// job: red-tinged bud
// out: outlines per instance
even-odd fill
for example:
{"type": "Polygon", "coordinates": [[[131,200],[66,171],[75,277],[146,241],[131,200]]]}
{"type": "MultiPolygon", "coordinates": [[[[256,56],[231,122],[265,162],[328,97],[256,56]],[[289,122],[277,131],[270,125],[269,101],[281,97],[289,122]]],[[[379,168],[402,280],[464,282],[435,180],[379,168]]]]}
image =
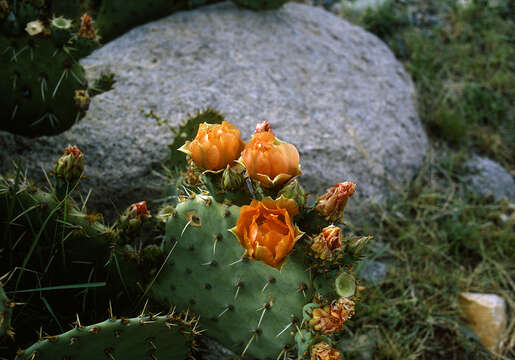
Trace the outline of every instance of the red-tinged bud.
{"type": "Polygon", "coordinates": [[[54,172],[56,177],[63,179],[68,182],[78,181],[82,175],[84,171],[84,164],[83,153],[75,146],[70,145],[65,149],[65,153],[58,160],[54,167],[54,172]]]}
{"type": "Polygon", "coordinates": [[[266,132],[272,132],[271,126],[270,125],[267,121],[263,121],[263,122],[257,124],[256,126],[255,133],[266,132]]]}
{"type": "Polygon", "coordinates": [[[135,203],[129,206],[127,209],[120,217],[119,223],[122,229],[123,230],[130,234],[134,234],[140,232],[141,228],[145,221],[151,217],[146,205],[146,201],[140,201],[142,202],[135,203]]]}
{"type": "Polygon", "coordinates": [[[327,191],[327,193],[317,199],[316,210],[325,218],[329,221],[335,222],[340,221],[343,217],[345,208],[347,204],[349,197],[353,195],[355,191],[355,185],[351,182],[344,182],[335,185],[327,191]]]}

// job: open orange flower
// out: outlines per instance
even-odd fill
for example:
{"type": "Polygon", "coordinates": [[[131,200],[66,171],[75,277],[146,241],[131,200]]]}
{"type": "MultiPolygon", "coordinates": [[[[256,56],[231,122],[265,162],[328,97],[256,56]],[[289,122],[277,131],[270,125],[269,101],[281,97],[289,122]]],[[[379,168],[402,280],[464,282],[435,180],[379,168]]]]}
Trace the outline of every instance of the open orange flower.
{"type": "Polygon", "coordinates": [[[241,161],[246,168],[249,176],[253,179],[258,181],[265,187],[274,187],[282,184],[300,173],[299,158],[299,154],[294,145],[280,141],[275,136],[272,131],[262,131],[254,134],[252,138],[245,147],[241,155],[241,161]]]}
{"type": "Polygon", "coordinates": [[[253,200],[250,205],[243,206],[235,228],[230,230],[236,235],[239,242],[246,250],[247,255],[252,259],[260,260],[271,266],[280,269],[287,256],[292,250],[296,242],[303,234],[297,227],[292,224],[290,216],[286,209],[279,207],[278,202],[269,198],[265,198],[261,201],[253,200]]]}
{"type": "Polygon", "coordinates": [[[195,164],[200,168],[206,170],[217,171],[225,169],[227,165],[231,166],[235,165],[235,160],[238,159],[245,145],[241,138],[241,133],[234,125],[229,122],[224,121],[220,124],[210,124],[204,123],[200,124],[196,137],[192,142],[187,141],[179,150],[191,156],[195,164]]]}

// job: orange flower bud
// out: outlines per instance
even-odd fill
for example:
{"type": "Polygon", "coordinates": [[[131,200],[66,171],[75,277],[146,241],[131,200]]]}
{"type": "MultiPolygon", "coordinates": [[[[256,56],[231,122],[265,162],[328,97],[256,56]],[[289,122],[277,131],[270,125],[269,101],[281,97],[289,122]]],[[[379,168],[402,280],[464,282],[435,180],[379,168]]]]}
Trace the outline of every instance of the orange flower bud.
{"type": "Polygon", "coordinates": [[[194,140],[190,142],[188,140],[179,150],[186,153],[191,156],[195,164],[200,168],[206,170],[217,171],[225,169],[227,165],[232,166],[235,164],[234,160],[238,159],[245,145],[241,138],[241,133],[234,125],[229,122],[223,121],[222,124],[210,124],[204,123],[200,124],[197,134],[194,140]]]}
{"type": "Polygon", "coordinates": [[[265,187],[274,187],[282,184],[300,173],[299,158],[299,154],[294,145],[283,142],[277,139],[271,131],[256,132],[250,141],[245,147],[241,155],[241,160],[247,170],[248,175],[253,179],[258,181],[265,187]]]}
{"type": "Polygon", "coordinates": [[[323,260],[328,259],[332,259],[334,253],[342,248],[341,237],[341,231],[339,227],[332,225],[323,228],[321,233],[315,237],[311,248],[316,255],[323,260]]]}
{"type": "Polygon", "coordinates": [[[342,296],[337,300],[333,301],[330,305],[327,305],[322,308],[317,308],[313,309],[312,318],[309,323],[316,330],[326,334],[337,332],[343,330],[343,324],[353,316],[355,312],[354,309],[355,303],[352,301],[342,296]]]}
{"type": "Polygon", "coordinates": [[[255,133],[264,132],[272,132],[270,124],[266,121],[264,121],[262,122],[257,124],[256,126],[255,133]]]}
{"type": "Polygon", "coordinates": [[[353,195],[355,191],[355,184],[348,182],[344,182],[335,185],[330,189],[323,196],[319,197],[316,204],[316,208],[321,215],[330,221],[338,221],[343,217],[345,208],[349,197],[353,195]]]}
{"type": "Polygon", "coordinates": [[[338,350],[331,347],[327,342],[323,341],[313,346],[311,350],[311,360],[340,360],[341,356],[339,351],[338,350]]]}
{"type": "Polygon", "coordinates": [[[297,227],[292,224],[290,216],[287,210],[278,206],[279,203],[269,198],[265,198],[261,201],[253,200],[250,205],[243,206],[236,224],[236,227],[230,230],[236,235],[239,242],[246,250],[247,255],[252,259],[260,260],[271,266],[279,269],[286,259],[287,255],[291,252],[296,242],[303,234],[297,227]]]}

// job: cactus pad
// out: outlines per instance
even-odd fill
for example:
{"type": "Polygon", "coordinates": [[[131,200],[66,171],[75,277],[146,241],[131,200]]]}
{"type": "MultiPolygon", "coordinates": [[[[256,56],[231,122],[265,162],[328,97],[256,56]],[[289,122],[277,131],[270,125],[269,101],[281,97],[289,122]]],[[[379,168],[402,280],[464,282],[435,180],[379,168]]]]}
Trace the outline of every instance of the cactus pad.
{"type": "Polygon", "coordinates": [[[195,344],[195,338],[197,319],[193,318],[187,319],[184,315],[176,316],[171,314],[166,316],[142,316],[130,319],[110,319],[98,324],[84,327],[78,326],[68,332],[55,336],[46,336],[25,350],[19,351],[16,360],[42,360],[67,359],[71,360],[92,359],[178,359],[182,360],[187,358],[195,344]]]}
{"type": "Polygon", "coordinates": [[[11,326],[12,308],[13,310],[12,302],[9,300],[4,291],[1,282],[0,284],[0,338],[6,335],[10,335],[12,332],[11,326]]]}
{"type": "Polygon", "coordinates": [[[301,323],[303,306],[311,300],[313,293],[309,272],[305,263],[306,259],[302,251],[293,251],[280,271],[259,261],[252,261],[243,256],[244,250],[229,229],[234,226],[239,215],[239,207],[219,204],[212,197],[198,195],[194,198],[178,204],[175,214],[168,220],[165,242],[165,253],[171,252],[170,259],[151,289],[151,298],[164,304],[175,303],[179,306],[188,307],[200,315],[202,326],[209,329],[209,334],[215,337],[230,349],[242,355],[246,354],[262,358],[275,358],[292,347],[295,341],[294,336],[301,323]]]}

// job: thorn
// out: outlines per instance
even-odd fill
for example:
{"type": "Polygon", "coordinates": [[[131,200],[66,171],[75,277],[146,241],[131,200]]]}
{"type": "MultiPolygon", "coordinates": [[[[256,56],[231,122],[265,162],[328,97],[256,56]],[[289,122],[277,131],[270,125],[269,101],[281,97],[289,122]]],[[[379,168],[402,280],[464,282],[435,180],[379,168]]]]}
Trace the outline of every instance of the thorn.
{"type": "Polygon", "coordinates": [[[148,304],[148,301],[150,300],[147,299],[142,310],[141,314],[138,316],[142,317],[146,316],[145,315],[146,308],[148,304]]]}
{"type": "Polygon", "coordinates": [[[290,322],[285,328],[276,335],[276,337],[278,337],[288,329],[292,324],[292,322],[290,322]]]}
{"type": "Polygon", "coordinates": [[[11,121],[14,120],[15,117],[18,109],[18,105],[15,105],[14,109],[11,116],[11,121]]]}
{"type": "Polygon", "coordinates": [[[225,309],[216,317],[219,318],[222,316],[228,311],[233,309],[233,306],[231,305],[227,305],[225,309]]]}
{"type": "Polygon", "coordinates": [[[109,319],[113,321],[117,319],[116,318],[113,314],[113,312],[111,300],[109,300],[109,305],[108,309],[109,319]]]}
{"type": "Polygon", "coordinates": [[[243,358],[250,345],[256,336],[257,334],[257,328],[253,333],[253,334],[246,346],[241,355],[241,358],[243,358]]]}
{"type": "Polygon", "coordinates": [[[244,285],[244,283],[238,280],[235,285],[236,289],[237,287],[236,292],[234,298],[235,299],[236,299],[238,295],[240,290],[244,285]]]}
{"type": "Polygon", "coordinates": [[[151,345],[154,350],[157,350],[157,348],[153,342],[153,338],[151,337],[149,338],[147,338],[146,341],[151,345]]]}
{"type": "Polygon", "coordinates": [[[187,227],[191,224],[192,220],[191,218],[187,223],[183,229],[181,233],[181,237],[182,237],[187,227]]]}
{"type": "Polygon", "coordinates": [[[74,324],[76,328],[80,330],[81,329],[84,327],[81,325],[80,319],[78,313],[76,313],[76,322],[74,324]]]}
{"type": "Polygon", "coordinates": [[[262,290],[262,294],[264,291],[268,286],[269,285],[275,283],[276,279],[275,278],[271,276],[270,278],[269,276],[269,278],[265,284],[265,285],[262,290]]]}
{"type": "Polygon", "coordinates": [[[260,326],[265,313],[268,309],[267,307],[264,307],[259,320],[257,327],[258,329],[260,326]]]}
{"type": "Polygon", "coordinates": [[[228,265],[231,266],[235,264],[243,261],[243,258],[240,258],[240,259],[228,265]]]}
{"type": "Polygon", "coordinates": [[[65,69],[62,74],[57,83],[55,88],[52,94],[52,97],[56,97],[55,96],[60,85],[63,79],[67,74],[67,69],[65,69]]]}

